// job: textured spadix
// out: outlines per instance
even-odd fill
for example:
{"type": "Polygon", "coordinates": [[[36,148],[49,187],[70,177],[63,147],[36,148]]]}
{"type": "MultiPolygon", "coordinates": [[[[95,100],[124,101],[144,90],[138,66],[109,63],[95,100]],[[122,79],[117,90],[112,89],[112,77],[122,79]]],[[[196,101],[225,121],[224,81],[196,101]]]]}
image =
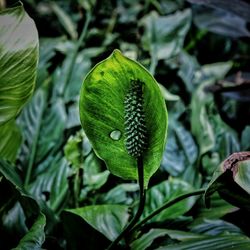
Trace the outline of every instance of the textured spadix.
{"type": "Polygon", "coordinates": [[[81,90],[79,103],[81,123],[97,155],[104,160],[108,168],[112,173],[125,179],[137,179],[137,165],[136,160],[139,155],[143,158],[144,168],[144,186],[147,187],[150,178],[158,168],[160,164],[165,145],[167,126],[167,112],[164,100],[161,94],[158,84],[146,69],[138,63],[122,55],[120,51],[115,50],[110,57],[96,65],[89,73],[84,80],[81,90]]]}

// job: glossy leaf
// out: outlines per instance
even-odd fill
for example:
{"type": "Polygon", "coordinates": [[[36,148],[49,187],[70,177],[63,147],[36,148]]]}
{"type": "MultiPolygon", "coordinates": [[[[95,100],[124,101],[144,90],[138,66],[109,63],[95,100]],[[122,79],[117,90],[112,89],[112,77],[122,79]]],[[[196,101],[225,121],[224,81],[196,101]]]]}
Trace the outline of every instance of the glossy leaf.
{"type": "Polygon", "coordinates": [[[152,12],[148,15],[144,17],[141,24],[145,27],[145,31],[142,38],[143,40],[143,44],[144,48],[150,52],[151,56],[155,56],[158,60],[163,59],[169,59],[169,58],[177,55],[180,51],[183,45],[185,36],[190,27],[191,21],[191,10],[187,9],[183,11],[177,11],[176,13],[166,16],[159,16],[156,12],[152,12]]]}
{"type": "Polygon", "coordinates": [[[17,247],[13,248],[13,250],[17,250],[36,249],[41,249],[42,247],[42,245],[45,240],[45,235],[44,228],[46,223],[46,219],[44,215],[41,212],[40,214],[33,225],[32,226],[26,234],[20,241],[17,247]]]}
{"type": "Polygon", "coordinates": [[[92,205],[90,206],[86,206],[81,208],[71,209],[65,210],[67,211],[76,214],[84,219],[85,221],[112,241],[113,240],[117,237],[127,223],[129,217],[128,210],[128,206],[124,205],[92,205]]]}
{"type": "Polygon", "coordinates": [[[132,243],[131,245],[132,249],[140,250],[144,250],[151,246],[154,241],[158,239],[156,238],[168,238],[169,240],[169,237],[173,239],[178,240],[184,241],[192,239],[196,239],[196,238],[200,239],[203,237],[198,234],[188,232],[173,230],[160,229],[156,228],[158,229],[152,229],[148,232],[145,234],[144,234],[139,238],[133,242],[132,243]]]}
{"type": "Polygon", "coordinates": [[[198,155],[198,148],[191,133],[184,127],[181,123],[174,120],[171,120],[169,127],[168,140],[165,150],[162,162],[161,164],[164,169],[173,176],[178,176],[183,173],[187,166],[194,164],[197,159],[198,155]]]}
{"type": "Polygon", "coordinates": [[[95,151],[100,158],[104,160],[109,170],[114,174],[126,179],[137,179],[136,159],[128,154],[125,144],[124,107],[124,99],[130,88],[130,81],[138,79],[144,83],[143,92],[143,96],[148,146],[143,154],[144,170],[144,186],[147,187],[149,179],[159,167],[165,145],[167,124],[167,113],[163,97],[161,95],[159,87],[153,77],[138,63],[123,56],[120,51],[115,50],[110,57],[95,66],[85,79],[81,90],[80,99],[80,116],[82,125],[95,151]],[[112,139],[113,132],[120,132],[120,138],[116,139],[112,139]]]}
{"type": "Polygon", "coordinates": [[[219,63],[208,65],[203,66],[201,70],[196,73],[196,78],[193,80],[196,82],[200,82],[199,86],[193,94],[191,104],[191,129],[200,147],[200,155],[205,153],[212,149],[215,145],[215,140],[216,140],[214,132],[213,127],[209,118],[210,112],[209,107],[213,101],[213,96],[205,91],[205,87],[209,86],[225,76],[232,66],[231,62],[227,63],[219,63]]]}
{"type": "Polygon", "coordinates": [[[191,241],[184,242],[177,244],[173,244],[158,248],[156,249],[159,250],[191,250],[189,249],[196,250],[212,250],[210,249],[217,250],[225,249],[242,250],[249,250],[250,248],[250,240],[248,237],[242,236],[236,236],[228,235],[226,236],[212,236],[201,239],[189,240],[191,241]]]}
{"type": "Polygon", "coordinates": [[[36,71],[38,60],[38,34],[34,22],[27,14],[22,5],[11,9],[6,9],[0,13],[0,80],[1,78],[0,87],[0,125],[1,125],[11,119],[15,118],[29,98],[32,95],[35,83],[36,75],[36,71]]]}
{"type": "MultiPolygon", "coordinates": [[[[145,217],[165,203],[173,199],[182,194],[193,191],[193,187],[184,181],[172,178],[167,181],[165,181],[159,184],[154,186],[148,190],[146,200],[145,208],[143,213],[142,218],[145,217]]],[[[175,218],[182,215],[188,211],[194,204],[195,200],[194,196],[184,200],[166,209],[152,219],[154,221],[160,221],[165,220],[171,218],[175,218]]]]}
{"type": "Polygon", "coordinates": [[[130,205],[133,203],[133,199],[132,197],[134,192],[138,191],[139,188],[137,184],[135,183],[123,183],[125,184],[121,184],[112,189],[106,194],[105,194],[103,199],[104,203],[113,204],[123,204],[130,205]]]}
{"type": "Polygon", "coordinates": [[[39,88],[35,93],[31,101],[24,109],[22,113],[18,119],[18,121],[22,129],[23,135],[24,140],[21,148],[21,152],[20,157],[22,165],[24,169],[28,166],[28,161],[32,161],[35,163],[41,163],[48,155],[57,152],[57,151],[61,144],[63,139],[63,131],[65,127],[66,117],[66,113],[65,109],[64,104],[60,98],[57,102],[51,103],[51,107],[47,107],[47,90],[44,88],[39,88]],[[32,155],[33,159],[29,156],[32,155]]]}
{"type": "MultiPolygon", "coordinates": [[[[45,160],[47,165],[46,167],[36,178],[28,187],[29,191],[35,198],[44,200],[51,209],[55,211],[62,205],[69,190],[68,181],[67,177],[69,176],[71,172],[68,164],[65,158],[61,154],[57,154],[59,155],[52,156],[45,160]]],[[[39,164],[37,168],[40,168],[39,164]]]]}
{"type": "Polygon", "coordinates": [[[17,152],[19,149],[19,148],[21,145],[22,138],[20,129],[17,126],[14,120],[11,120],[0,127],[0,139],[1,137],[0,146],[0,158],[14,162],[16,159],[17,152]]]}
{"type": "Polygon", "coordinates": [[[201,223],[193,227],[192,227],[191,231],[194,233],[204,234],[214,236],[212,235],[230,234],[239,235],[243,235],[243,233],[240,228],[228,222],[221,220],[216,220],[204,219],[203,223],[201,223]]]}
{"type": "Polygon", "coordinates": [[[95,190],[101,188],[107,181],[110,172],[107,170],[102,171],[100,159],[92,152],[88,156],[85,160],[83,164],[84,172],[84,185],[86,185],[86,188],[90,190],[95,190]]]}

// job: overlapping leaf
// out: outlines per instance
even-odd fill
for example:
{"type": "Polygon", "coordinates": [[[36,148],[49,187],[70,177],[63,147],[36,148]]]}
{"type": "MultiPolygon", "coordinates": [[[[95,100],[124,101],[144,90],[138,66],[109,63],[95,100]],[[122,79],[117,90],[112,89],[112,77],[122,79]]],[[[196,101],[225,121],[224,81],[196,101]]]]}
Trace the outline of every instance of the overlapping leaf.
{"type": "Polygon", "coordinates": [[[0,92],[0,125],[1,125],[11,119],[16,117],[33,92],[36,76],[36,71],[38,60],[38,34],[34,23],[24,10],[23,6],[19,6],[14,8],[5,10],[0,13],[0,92]]]}

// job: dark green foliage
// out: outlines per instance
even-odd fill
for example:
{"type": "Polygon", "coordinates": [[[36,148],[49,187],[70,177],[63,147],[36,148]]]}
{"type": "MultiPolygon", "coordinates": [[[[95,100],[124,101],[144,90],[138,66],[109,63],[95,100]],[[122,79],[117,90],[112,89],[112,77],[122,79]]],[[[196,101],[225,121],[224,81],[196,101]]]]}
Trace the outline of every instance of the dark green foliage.
{"type": "MultiPolygon", "coordinates": [[[[160,249],[195,249],[199,250],[250,249],[249,208],[250,176],[249,161],[243,161],[233,170],[223,171],[223,162],[230,154],[241,151],[250,151],[250,89],[249,2],[244,0],[230,1],[209,1],[181,0],[155,0],[151,1],[117,0],[40,1],[36,0],[23,0],[23,7],[36,24],[31,30],[32,19],[26,23],[29,27],[19,32],[16,40],[11,37],[4,41],[4,32],[12,31],[14,26],[0,31],[0,131],[0,249],[68,249],[72,250],[87,249],[106,249],[132,217],[138,204],[138,186],[134,181],[124,180],[113,175],[91,145],[81,126],[79,114],[79,99],[82,82],[92,67],[109,56],[114,49],[119,49],[123,55],[139,62],[151,73],[159,84],[167,105],[169,126],[166,148],[162,148],[163,156],[160,168],[154,164],[148,166],[147,172],[158,169],[149,181],[145,208],[141,221],[165,203],[201,188],[208,188],[205,196],[193,196],[182,200],[140,225],[119,244],[121,249],[149,250],[160,249]],[[37,54],[38,42],[35,26],[39,32],[39,62],[37,67],[37,54]],[[16,41],[16,52],[11,45],[16,41]]],[[[147,81],[142,77],[129,77],[130,89],[123,92],[121,116],[112,116],[113,121],[121,120],[122,128],[121,140],[113,143],[121,143],[129,158],[133,160],[146,152],[145,162],[155,158],[155,153],[148,152],[148,144],[151,133],[159,128],[160,121],[148,120],[144,110],[153,108],[144,102],[150,97],[145,89],[147,81]]],[[[5,7],[21,6],[16,1],[0,1],[0,11],[5,7]]],[[[100,95],[104,86],[100,84],[94,94],[99,96],[97,102],[101,104],[104,97],[100,95]]],[[[133,70],[122,65],[121,70],[133,74],[133,70]]],[[[116,161],[118,156],[109,150],[108,154],[116,161]]],[[[109,100],[108,107],[116,109],[113,102],[109,100]]],[[[115,165],[123,169],[120,158],[115,165]]],[[[158,98],[152,98],[149,103],[158,103],[158,98]]],[[[108,76],[105,68],[102,79],[108,76]]],[[[25,13],[15,14],[27,18],[25,13]]],[[[108,142],[112,140],[108,131],[108,142]]],[[[157,104],[152,110],[157,112],[157,104]]]]}

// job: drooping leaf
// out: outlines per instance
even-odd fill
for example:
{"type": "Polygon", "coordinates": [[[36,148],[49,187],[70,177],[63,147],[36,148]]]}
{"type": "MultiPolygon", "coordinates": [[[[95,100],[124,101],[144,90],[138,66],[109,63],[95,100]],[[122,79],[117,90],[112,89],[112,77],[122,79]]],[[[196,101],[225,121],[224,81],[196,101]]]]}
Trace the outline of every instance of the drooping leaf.
{"type": "Polygon", "coordinates": [[[106,249],[110,243],[110,239],[109,241],[103,234],[99,232],[84,220],[80,218],[77,214],[71,212],[63,211],[61,215],[63,227],[63,235],[64,235],[67,242],[67,249],[73,250],[77,250],[81,249],[88,250],[99,249],[101,245],[102,249],[106,249]]]}
{"type": "Polygon", "coordinates": [[[1,137],[0,146],[0,158],[14,162],[16,159],[17,152],[21,144],[22,136],[21,138],[21,133],[14,120],[11,120],[0,127],[0,139],[1,137]]]}
{"type": "Polygon", "coordinates": [[[124,205],[93,205],[89,206],[86,206],[81,208],[71,209],[65,210],[67,211],[76,214],[84,219],[84,220],[98,231],[105,235],[108,239],[112,241],[113,240],[117,237],[127,223],[129,215],[128,212],[128,206],[124,205]]]}
{"type": "Polygon", "coordinates": [[[37,250],[42,248],[42,245],[45,240],[45,235],[44,228],[46,223],[46,219],[44,215],[41,213],[40,213],[35,222],[26,234],[20,241],[17,247],[13,248],[15,250],[37,249],[37,250]]]}
{"type": "Polygon", "coordinates": [[[247,21],[243,18],[232,13],[233,12],[228,12],[221,9],[210,8],[206,7],[197,7],[197,5],[195,9],[194,7],[194,23],[201,29],[205,29],[218,34],[235,38],[242,37],[249,37],[250,33],[247,28],[247,21]]]}
{"type": "MultiPolygon", "coordinates": [[[[172,178],[167,181],[161,183],[150,188],[147,193],[146,202],[142,218],[145,217],[161,206],[165,203],[184,193],[190,192],[193,190],[192,186],[184,181],[177,179],[172,178]]],[[[152,221],[160,221],[172,218],[175,218],[182,215],[190,209],[194,204],[195,200],[194,196],[184,200],[164,210],[153,218],[152,217],[152,221]]]]}
{"type": "MultiPolygon", "coordinates": [[[[208,183],[207,189],[205,195],[205,200],[208,206],[210,204],[209,200],[209,196],[215,192],[215,191],[219,191],[220,196],[230,203],[238,207],[242,207],[249,210],[250,208],[250,176],[250,160],[246,159],[240,159],[242,153],[240,152],[232,155],[227,159],[221,163],[214,173],[213,177],[209,184],[208,183]]],[[[249,151],[248,153],[248,158],[249,157],[249,151]]]]}
{"type": "Polygon", "coordinates": [[[1,78],[0,87],[0,125],[1,125],[11,119],[15,118],[29,98],[32,95],[35,83],[36,75],[36,71],[38,60],[38,34],[34,22],[27,14],[22,6],[3,10],[0,14],[0,80],[1,78]]]}
{"type": "MultiPolygon", "coordinates": [[[[85,79],[81,90],[80,99],[80,116],[82,125],[95,151],[100,158],[104,160],[109,170],[114,174],[126,179],[137,179],[136,159],[130,155],[125,145],[126,138],[125,133],[125,117],[124,105],[125,97],[128,93],[131,87],[132,81],[140,81],[143,86],[143,94],[142,92],[143,106],[145,115],[147,147],[143,153],[144,171],[144,186],[147,187],[149,179],[158,168],[160,164],[165,143],[167,123],[167,113],[163,97],[161,95],[159,87],[154,79],[140,64],[125,57],[116,49],[110,57],[95,66],[85,79]]],[[[131,138],[133,139],[134,135],[130,134],[131,138]]]]}
{"type": "MultiPolygon", "coordinates": [[[[28,195],[23,186],[23,184],[14,166],[11,165],[1,159],[0,164],[0,194],[1,198],[0,207],[1,224],[1,228],[6,235],[1,233],[1,236],[7,237],[0,240],[2,248],[9,249],[15,247],[18,242],[23,235],[27,230],[27,228],[30,228],[35,221],[40,212],[39,204],[29,195],[28,195]]],[[[41,234],[41,232],[38,233],[41,234]]]]}

